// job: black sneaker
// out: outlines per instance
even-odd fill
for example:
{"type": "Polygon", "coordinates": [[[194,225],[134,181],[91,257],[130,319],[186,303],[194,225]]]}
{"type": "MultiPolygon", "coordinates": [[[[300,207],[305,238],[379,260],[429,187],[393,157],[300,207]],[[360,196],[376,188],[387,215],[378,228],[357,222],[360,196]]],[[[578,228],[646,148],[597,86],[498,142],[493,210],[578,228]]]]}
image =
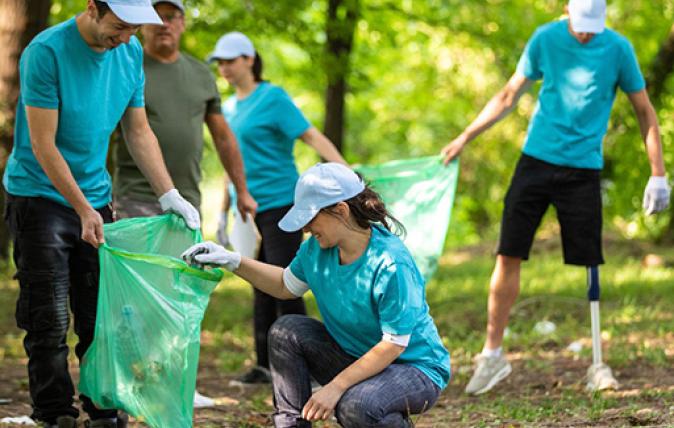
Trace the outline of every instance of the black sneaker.
{"type": "Polygon", "coordinates": [[[60,416],[56,419],[56,423],[53,424],[48,422],[41,422],[39,426],[46,428],[77,428],[77,419],[71,416],[68,415],[64,416],[60,416]]]}
{"type": "Polygon", "coordinates": [[[51,423],[42,421],[37,425],[44,428],[77,428],[77,419],[71,416],[67,415],[65,416],[61,416],[56,418],[56,423],[51,423]]]}
{"type": "Polygon", "coordinates": [[[126,428],[128,427],[129,419],[129,415],[123,411],[118,411],[117,424],[117,428],[126,428]]]}
{"type": "Polygon", "coordinates": [[[114,419],[105,418],[103,419],[90,420],[85,422],[85,428],[117,428],[117,422],[116,418],[114,419]]]}
{"type": "Polygon", "coordinates": [[[245,385],[260,384],[271,384],[271,375],[268,369],[260,366],[256,366],[246,373],[240,376],[234,380],[230,382],[230,385],[236,385],[241,384],[245,385]]]}

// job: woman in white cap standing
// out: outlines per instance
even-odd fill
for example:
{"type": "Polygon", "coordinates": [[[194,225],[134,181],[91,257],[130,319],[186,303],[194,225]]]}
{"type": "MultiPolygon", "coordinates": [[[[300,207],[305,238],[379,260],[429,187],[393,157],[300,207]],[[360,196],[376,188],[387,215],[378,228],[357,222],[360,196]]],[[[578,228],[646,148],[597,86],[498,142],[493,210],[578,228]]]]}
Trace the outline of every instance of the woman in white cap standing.
{"type": "Polygon", "coordinates": [[[312,235],[302,246],[289,266],[284,269],[247,258],[211,242],[198,244],[185,251],[183,257],[190,262],[223,266],[264,292],[281,299],[294,299],[312,290],[324,323],[303,315],[286,315],[276,321],[269,333],[271,371],[276,410],[273,417],[276,427],[308,427],[313,420],[325,420],[334,414],[341,425],[347,427],[379,426],[394,427],[412,426],[407,416],[426,411],[434,404],[450,377],[449,354],[443,346],[425,300],[425,284],[412,257],[399,238],[390,231],[392,223],[403,229],[389,214],[379,196],[365,185],[353,171],[341,164],[327,163],[312,167],[301,176],[296,186],[294,207],[280,220],[279,227],[287,231],[304,230],[312,235]],[[310,376],[324,386],[312,395],[310,376]]]}
{"type": "MultiPolygon", "coordinates": [[[[347,164],[335,147],[322,133],[312,126],[282,88],[262,80],[262,61],[249,38],[238,32],[230,32],[221,37],[209,59],[217,62],[220,73],[234,88],[235,94],[224,103],[223,112],[239,143],[249,190],[258,205],[255,221],[262,237],[258,260],[283,267],[288,265],[296,253],[302,240],[302,231],[287,233],[278,228],[277,223],[290,208],[293,201],[293,190],[299,175],[295,163],[293,152],[295,142],[298,138],[314,148],[323,159],[347,164]]],[[[272,324],[280,315],[293,313],[306,314],[303,300],[299,298],[288,301],[279,300],[255,289],[254,296],[254,336],[258,365],[238,379],[244,383],[266,383],[270,382],[268,356],[267,333],[272,324]]],[[[226,220],[226,211],[222,217],[226,220]]],[[[224,221],[220,228],[224,229],[224,221]]]]}

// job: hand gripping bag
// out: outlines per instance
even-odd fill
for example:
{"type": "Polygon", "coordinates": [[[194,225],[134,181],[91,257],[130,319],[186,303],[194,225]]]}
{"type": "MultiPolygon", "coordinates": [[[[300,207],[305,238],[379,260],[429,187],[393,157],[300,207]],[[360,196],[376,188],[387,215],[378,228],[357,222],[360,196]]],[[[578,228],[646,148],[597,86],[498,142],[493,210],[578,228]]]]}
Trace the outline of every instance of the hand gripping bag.
{"type": "Polygon", "coordinates": [[[190,267],[179,258],[182,251],[201,240],[201,232],[188,229],[181,217],[172,214],[154,217],[127,219],[104,225],[106,243],[99,248],[100,272],[100,283],[94,340],[84,356],[81,367],[80,391],[91,398],[97,407],[120,409],[154,427],[191,427],[200,342],[200,326],[210,295],[222,277],[223,272],[218,269],[206,271],[190,267]]]}

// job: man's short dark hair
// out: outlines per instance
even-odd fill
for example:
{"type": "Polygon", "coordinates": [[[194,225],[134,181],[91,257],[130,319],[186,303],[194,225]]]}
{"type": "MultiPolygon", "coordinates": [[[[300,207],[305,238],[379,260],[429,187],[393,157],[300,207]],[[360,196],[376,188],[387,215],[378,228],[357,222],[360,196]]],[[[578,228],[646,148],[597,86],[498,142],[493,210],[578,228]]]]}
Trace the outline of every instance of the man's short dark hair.
{"type": "Polygon", "coordinates": [[[109,11],[110,11],[110,7],[106,2],[98,0],[94,0],[94,3],[96,7],[98,13],[98,17],[101,18],[109,11]]]}

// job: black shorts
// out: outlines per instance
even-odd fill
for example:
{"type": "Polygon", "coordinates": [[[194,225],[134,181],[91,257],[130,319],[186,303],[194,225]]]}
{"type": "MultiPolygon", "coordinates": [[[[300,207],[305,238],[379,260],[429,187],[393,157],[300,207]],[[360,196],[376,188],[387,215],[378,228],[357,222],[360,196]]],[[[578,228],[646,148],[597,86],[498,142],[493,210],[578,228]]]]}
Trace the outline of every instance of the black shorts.
{"type": "Polygon", "coordinates": [[[602,217],[602,209],[600,189],[600,170],[582,169],[554,165],[523,154],[518,163],[505,199],[498,252],[501,255],[528,259],[534,235],[546,210],[550,204],[555,207],[561,230],[564,259],[565,264],[592,266],[604,263],[601,241],[602,217]]]}

